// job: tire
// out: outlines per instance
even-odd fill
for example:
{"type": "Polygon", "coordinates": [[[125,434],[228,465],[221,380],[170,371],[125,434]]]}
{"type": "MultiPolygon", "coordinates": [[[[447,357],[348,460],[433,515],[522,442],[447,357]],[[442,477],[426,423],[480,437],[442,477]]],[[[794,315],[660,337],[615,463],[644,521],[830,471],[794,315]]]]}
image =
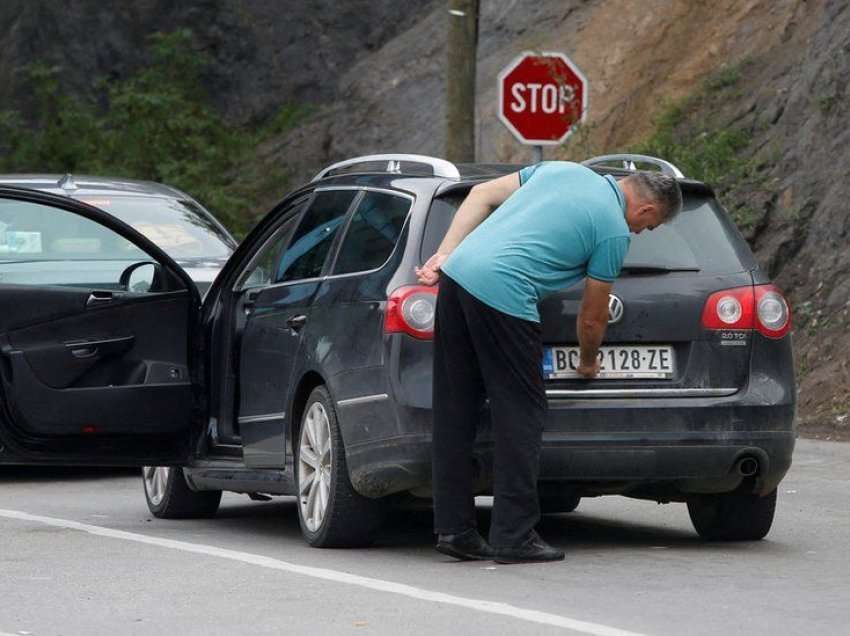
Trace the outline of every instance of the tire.
{"type": "Polygon", "coordinates": [[[355,491],[350,481],[345,456],[344,446],[332,400],[326,388],[320,385],[311,392],[304,409],[296,445],[296,477],[298,485],[298,515],[303,537],[309,545],[319,548],[336,548],[359,547],[371,544],[383,521],[385,510],[385,501],[364,497],[355,491]]]}
{"type": "Polygon", "coordinates": [[[195,491],[190,489],[184,475],[183,469],[178,467],[147,466],[142,468],[142,474],[145,497],[151,513],[157,518],[174,519],[200,518],[213,516],[219,508],[222,491],[195,491]]]}
{"type": "Polygon", "coordinates": [[[695,529],[703,539],[714,541],[753,541],[763,539],[770,530],[774,517],[777,495],[776,489],[764,497],[755,495],[734,493],[716,495],[704,495],[692,498],[687,502],[689,514],[695,529]]]}
{"type": "Polygon", "coordinates": [[[566,513],[573,512],[579,505],[581,497],[574,495],[566,495],[562,496],[540,496],[540,509],[542,514],[547,514],[566,513]]]}

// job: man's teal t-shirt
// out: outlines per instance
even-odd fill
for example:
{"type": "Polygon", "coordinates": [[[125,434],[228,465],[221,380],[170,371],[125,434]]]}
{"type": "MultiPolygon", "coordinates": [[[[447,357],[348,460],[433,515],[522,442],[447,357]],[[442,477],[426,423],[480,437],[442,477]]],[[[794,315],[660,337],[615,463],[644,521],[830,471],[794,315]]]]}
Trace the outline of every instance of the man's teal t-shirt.
{"type": "Polygon", "coordinates": [[[614,178],[600,175],[582,165],[569,162],[551,161],[527,167],[519,171],[521,187],[463,240],[442,266],[442,270],[471,294],[486,304],[506,314],[539,323],[538,301],[546,295],[573,285],[586,276],[611,283],[618,277],[630,241],[630,233],[625,218],[625,198],[614,178]]]}

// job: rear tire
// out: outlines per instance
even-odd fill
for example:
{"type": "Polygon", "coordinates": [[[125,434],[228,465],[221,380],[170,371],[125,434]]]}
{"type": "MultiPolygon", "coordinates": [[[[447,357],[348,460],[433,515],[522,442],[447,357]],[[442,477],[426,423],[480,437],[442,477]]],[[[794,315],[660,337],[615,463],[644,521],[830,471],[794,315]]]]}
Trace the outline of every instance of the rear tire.
{"type": "Polygon", "coordinates": [[[695,529],[703,539],[715,541],[753,541],[762,539],[769,533],[774,517],[777,495],[778,491],[774,490],[766,496],[734,493],[715,495],[703,495],[692,498],[687,502],[689,514],[695,529]]]}
{"type": "Polygon", "coordinates": [[[576,495],[566,495],[562,496],[540,496],[540,509],[542,514],[547,514],[566,513],[573,512],[579,505],[581,497],[576,495]]]}
{"type": "Polygon", "coordinates": [[[217,512],[222,494],[222,491],[195,491],[189,488],[182,468],[177,467],[147,466],[142,468],[143,483],[146,501],[151,512],[156,518],[175,519],[200,518],[213,516],[217,512]]]}
{"type": "Polygon", "coordinates": [[[350,481],[345,456],[344,444],[340,433],[334,406],[327,389],[321,385],[312,391],[305,406],[296,446],[296,471],[298,486],[298,516],[303,536],[309,545],[320,548],[337,548],[358,547],[371,544],[383,521],[386,506],[383,500],[366,498],[355,491],[350,481]]]}

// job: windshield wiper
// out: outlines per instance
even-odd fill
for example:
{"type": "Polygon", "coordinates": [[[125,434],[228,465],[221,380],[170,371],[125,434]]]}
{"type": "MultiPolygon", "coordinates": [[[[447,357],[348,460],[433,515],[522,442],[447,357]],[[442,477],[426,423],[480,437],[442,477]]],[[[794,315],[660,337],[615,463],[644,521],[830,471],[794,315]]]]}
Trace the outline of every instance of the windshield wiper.
{"type": "Polygon", "coordinates": [[[681,272],[698,272],[701,268],[694,266],[678,266],[657,264],[635,263],[622,266],[622,272],[646,274],[681,272]]]}

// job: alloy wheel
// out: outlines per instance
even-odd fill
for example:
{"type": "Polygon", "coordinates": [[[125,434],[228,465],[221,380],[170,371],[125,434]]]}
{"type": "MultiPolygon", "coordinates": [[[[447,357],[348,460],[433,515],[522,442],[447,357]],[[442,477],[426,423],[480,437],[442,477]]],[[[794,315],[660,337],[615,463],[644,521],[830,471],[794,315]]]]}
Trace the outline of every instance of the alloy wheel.
{"type": "Polygon", "coordinates": [[[162,501],[165,494],[171,468],[166,466],[145,466],[143,469],[143,477],[145,489],[149,500],[154,506],[158,506],[162,501]]]}
{"type": "Polygon", "coordinates": [[[298,479],[299,503],[301,514],[307,528],[311,532],[317,532],[321,526],[328,508],[331,486],[332,452],[330,424],[326,410],[320,402],[314,402],[308,410],[301,429],[298,460],[298,479]]]}

